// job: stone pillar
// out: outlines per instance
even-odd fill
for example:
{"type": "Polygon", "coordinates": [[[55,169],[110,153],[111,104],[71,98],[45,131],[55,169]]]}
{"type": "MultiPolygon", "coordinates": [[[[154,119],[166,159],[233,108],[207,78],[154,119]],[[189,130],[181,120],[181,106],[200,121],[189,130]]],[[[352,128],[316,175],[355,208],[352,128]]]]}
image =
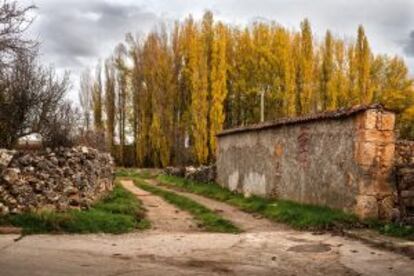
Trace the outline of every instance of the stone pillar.
{"type": "Polygon", "coordinates": [[[393,215],[394,201],[394,189],[391,177],[393,168],[395,151],[395,135],[394,131],[395,123],[395,114],[391,112],[375,109],[370,109],[358,115],[356,119],[357,131],[354,153],[356,162],[361,171],[360,178],[358,185],[359,193],[356,199],[355,213],[362,219],[370,218],[391,219],[393,215]]]}

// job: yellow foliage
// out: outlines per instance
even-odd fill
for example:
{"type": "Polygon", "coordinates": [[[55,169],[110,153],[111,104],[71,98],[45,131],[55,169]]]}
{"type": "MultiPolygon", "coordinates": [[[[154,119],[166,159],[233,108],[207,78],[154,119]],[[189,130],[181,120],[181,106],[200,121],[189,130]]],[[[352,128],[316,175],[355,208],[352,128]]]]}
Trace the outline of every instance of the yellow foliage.
{"type": "MultiPolygon", "coordinates": [[[[150,165],[165,166],[171,163],[192,163],[204,164],[214,160],[216,151],[216,136],[222,129],[259,122],[261,113],[261,95],[264,95],[264,113],[266,120],[273,120],[285,116],[291,116],[378,102],[399,113],[399,126],[403,136],[414,135],[414,97],[413,84],[404,61],[399,58],[375,55],[371,51],[363,28],[359,26],[357,40],[349,42],[334,36],[328,31],[322,43],[314,40],[309,20],[302,21],[299,31],[290,30],[274,23],[256,23],[243,28],[214,21],[212,12],[206,12],[202,20],[198,22],[191,17],[184,21],[176,23],[171,34],[162,29],[129,43],[129,51],[132,64],[126,75],[131,93],[126,106],[132,110],[129,114],[139,165],[150,165]]],[[[112,145],[117,118],[122,118],[115,111],[114,86],[114,74],[108,62],[106,67],[105,94],[106,132],[112,145]]],[[[129,126],[121,125],[120,132],[129,126]]],[[[95,112],[99,118],[99,109],[95,112]]]]}

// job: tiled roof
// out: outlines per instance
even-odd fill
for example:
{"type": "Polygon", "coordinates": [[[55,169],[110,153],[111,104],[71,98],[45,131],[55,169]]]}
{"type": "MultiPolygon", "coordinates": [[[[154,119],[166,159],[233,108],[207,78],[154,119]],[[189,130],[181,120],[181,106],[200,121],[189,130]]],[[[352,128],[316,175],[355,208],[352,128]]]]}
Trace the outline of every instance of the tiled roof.
{"type": "Polygon", "coordinates": [[[324,112],[307,115],[306,116],[294,117],[282,118],[275,121],[270,121],[262,123],[245,126],[224,130],[216,135],[219,137],[237,133],[263,130],[267,129],[271,129],[283,126],[315,121],[338,119],[346,118],[356,114],[367,110],[372,109],[384,110],[383,106],[379,104],[375,104],[371,105],[361,105],[355,106],[351,108],[324,112]]]}

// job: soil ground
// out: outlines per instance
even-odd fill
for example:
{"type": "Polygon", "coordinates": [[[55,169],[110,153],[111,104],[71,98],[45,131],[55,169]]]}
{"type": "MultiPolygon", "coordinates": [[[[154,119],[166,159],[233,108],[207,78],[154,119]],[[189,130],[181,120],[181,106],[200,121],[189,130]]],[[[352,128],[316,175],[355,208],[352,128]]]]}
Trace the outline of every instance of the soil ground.
{"type": "Polygon", "coordinates": [[[143,232],[121,235],[43,235],[29,236],[16,240],[19,235],[0,235],[0,275],[169,275],[344,275],[414,275],[414,260],[395,253],[373,248],[358,241],[338,236],[297,231],[242,212],[228,205],[198,196],[181,193],[215,210],[224,217],[231,220],[246,232],[239,234],[201,233],[190,215],[177,209],[161,199],[135,187],[132,182],[127,181],[122,184],[139,198],[148,212],[148,218],[151,222],[153,229],[143,232]]]}
{"type": "Polygon", "coordinates": [[[139,188],[134,185],[133,181],[127,180],[120,181],[125,188],[137,196],[141,200],[142,204],[146,211],[146,215],[147,219],[151,222],[151,228],[153,231],[170,232],[182,232],[197,231],[197,226],[193,219],[191,215],[186,212],[180,210],[174,206],[166,202],[161,198],[143,190],[139,188]]]}
{"type": "Polygon", "coordinates": [[[215,211],[223,217],[228,220],[232,221],[236,226],[245,231],[250,232],[275,231],[289,228],[283,224],[277,224],[266,219],[264,219],[260,216],[251,214],[241,211],[235,207],[231,206],[231,205],[214,200],[198,195],[186,192],[180,191],[177,189],[171,189],[159,184],[158,180],[152,179],[148,179],[146,182],[168,191],[171,191],[177,194],[182,195],[191,199],[215,211]]]}

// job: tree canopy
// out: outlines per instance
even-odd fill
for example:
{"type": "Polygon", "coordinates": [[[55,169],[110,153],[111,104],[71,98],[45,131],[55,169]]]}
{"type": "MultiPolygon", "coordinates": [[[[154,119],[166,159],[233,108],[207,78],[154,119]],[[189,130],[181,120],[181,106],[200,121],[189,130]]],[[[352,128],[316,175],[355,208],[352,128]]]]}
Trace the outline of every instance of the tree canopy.
{"type": "Polygon", "coordinates": [[[207,12],[199,22],[190,17],[182,22],[176,22],[171,31],[164,27],[140,37],[128,36],[121,56],[118,47],[105,66],[105,81],[101,81],[98,73],[98,83],[105,82],[104,101],[93,101],[95,112],[101,110],[105,111],[98,121],[104,120],[109,143],[113,145],[115,140],[120,142],[120,152],[125,152],[125,137],[132,137],[137,166],[166,166],[170,164],[196,163],[203,164],[214,160],[216,152],[216,135],[222,129],[259,122],[263,111],[266,120],[350,107],[360,104],[380,103],[398,113],[398,127],[402,137],[414,137],[413,79],[409,77],[407,66],[401,58],[373,53],[363,27],[359,25],[354,42],[336,37],[328,30],[322,41],[315,40],[310,21],[305,18],[297,32],[274,23],[259,22],[245,27],[234,26],[215,20],[212,12],[207,12]],[[261,111],[261,99],[265,107],[261,111]]]}

